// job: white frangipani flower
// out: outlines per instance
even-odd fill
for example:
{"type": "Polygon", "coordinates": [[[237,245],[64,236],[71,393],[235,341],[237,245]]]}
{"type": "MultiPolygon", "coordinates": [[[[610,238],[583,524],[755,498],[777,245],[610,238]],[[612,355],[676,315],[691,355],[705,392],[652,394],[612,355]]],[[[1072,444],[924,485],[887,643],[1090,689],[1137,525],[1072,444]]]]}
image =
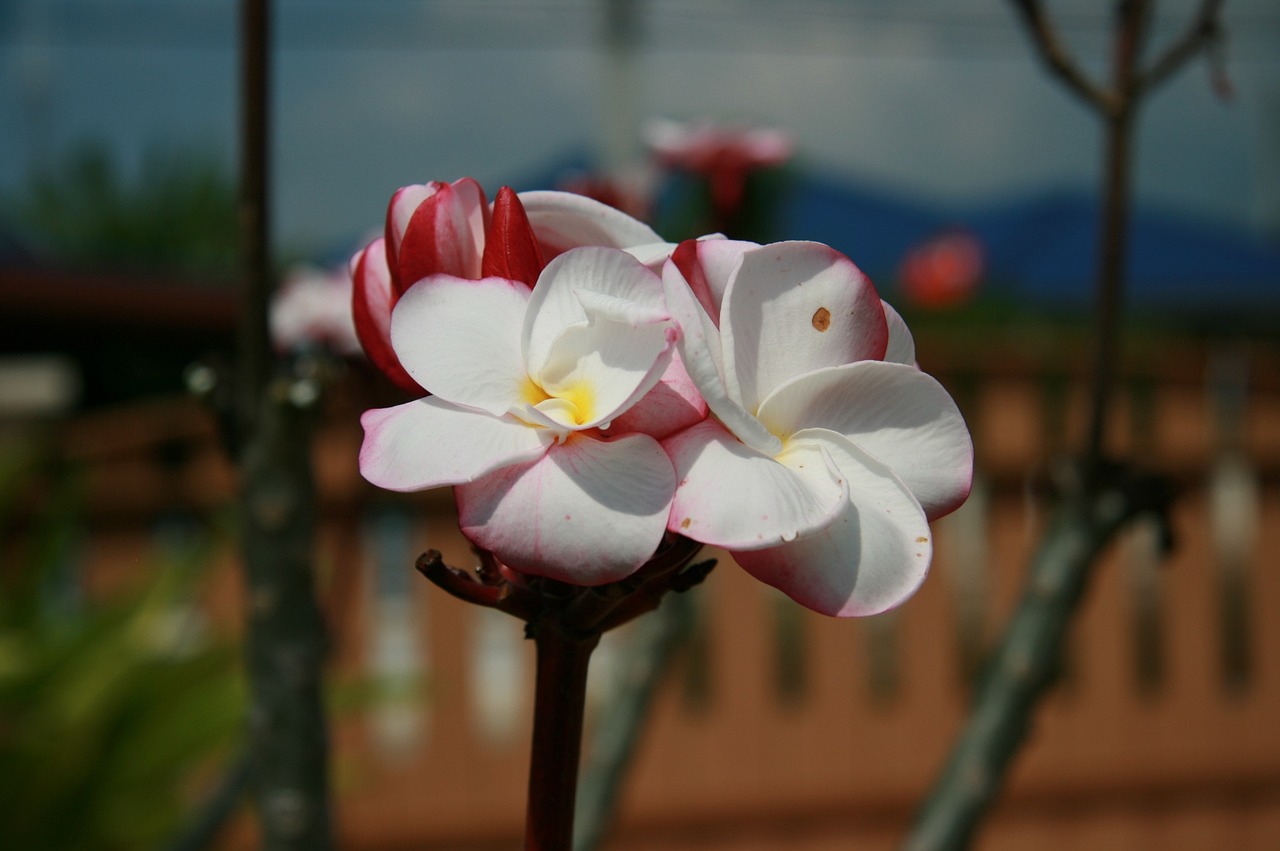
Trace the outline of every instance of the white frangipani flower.
{"type": "Polygon", "coordinates": [[[550,262],[531,290],[521,282],[495,277],[470,280],[437,273],[413,285],[398,300],[390,321],[390,340],[398,361],[430,397],[363,415],[366,436],[360,458],[361,472],[371,483],[396,491],[455,485],[462,529],[469,538],[513,569],[585,586],[625,578],[653,555],[663,537],[675,484],[673,466],[656,439],[648,434],[610,426],[658,384],[672,362],[678,330],[665,309],[661,279],[632,255],[618,249],[589,247],[568,250],[550,262]]]}
{"type": "Polygon", "coordinates": [[[663,269],[667,307],[682,326],[680,356],[714,417],[664,440],[679,480],[669,525],[672,531],[730,551],[744,569],[813,610],[837,616],[869,615],[898,605],[916,589],[927,572],[933,546],[928,521],[957,508],[966,498],[972,478],[972,444],[962,417],[944,388],[914,365],[914,346],[903,320],[879,298],[869,280],[847,258],[825,245],[801,242],[764,245],[706,238],[681,244],[663,269]]]}

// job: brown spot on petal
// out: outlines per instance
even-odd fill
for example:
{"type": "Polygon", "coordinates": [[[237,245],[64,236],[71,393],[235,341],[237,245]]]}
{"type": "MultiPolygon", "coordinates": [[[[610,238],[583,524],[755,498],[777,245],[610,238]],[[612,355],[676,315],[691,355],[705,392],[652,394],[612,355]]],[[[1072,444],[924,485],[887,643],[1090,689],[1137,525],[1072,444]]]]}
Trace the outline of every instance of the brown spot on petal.
{"type": "Polygon", "coordinates": [[[816,331],[823,332],[827,331],[831,323],[831,312],[825,307],[820,307],[813,315],[811,322],[816,331]]]}
{"type": "Polygon", "coordinates": [[[691,518],[687,517],[680,523],[680,528],[685,529],[689,528],[691,524],[691,518]]]}
{"type": "Polygon", "coordinates": [[[916,542],[919,543],[924,543],[928,541],[927,537],[917,537],[916,542]]]}

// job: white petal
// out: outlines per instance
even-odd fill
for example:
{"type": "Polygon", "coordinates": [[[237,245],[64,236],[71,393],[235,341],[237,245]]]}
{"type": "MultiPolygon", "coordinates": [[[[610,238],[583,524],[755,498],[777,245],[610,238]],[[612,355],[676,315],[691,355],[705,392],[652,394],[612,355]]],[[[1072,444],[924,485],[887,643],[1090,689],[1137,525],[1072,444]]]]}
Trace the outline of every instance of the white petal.
{"type": "Polygon", "coordinates": [[[711,410],[730,430],[740,440],[763,453],[773,455],[781,451],[781,441],[767,430],[730,394],[725,380],[721,351],[720,331],[697,298],[689,283],[675,262],[669,260],[662,271],[666,305],[672,316],[680,325],[681,335],[677,345],[686,370],[711,410]]]}
{"type": "Polygon", "coordinates": [[[691,287],[704,309],[719,323],[725,293],[729,283],[738,269],[746,252],[760,247],[757,243],[719,238],[705,237],[694,241],[697,262],[694,268],[683,269],[691,287]]]}
{"type": "Polygon", "coordinates": [[[790,449],[775,458],[755,450],[738,441],[714,420],[707,420],[662,442],[675,465],[679,482],[669,524],[670,530],[701,542],[734,550],[770,547],[825,527],[839,512],[848,498],[842,477],[820,450],[804,447],[790,449]]]}
{"type": "Polygon", "coordinates": [[[635,327],[666,321],[670,316],[662,304],[642,303],[585,289],[579,289],[574,291],[588,319],[602,319],[635,327]]]}
{"type": "Polygon", "coordinates": [[[499,416],[526,401],[521,393],[528,378],[520,350],[520,336],[530,292],[521,284],[495,277],[474,281],[437,274],[412,286],[400,299],[393,312],[391,326],[392,345],[402,365],[425,390],[448,401],[499,416]]]}
{"type": "Polygon", "coordinates": [[[366,433],[358,461],[362,475],[373,484],[389,490],[414,491],[471,481],[508,465],[521,463],[538,457],[555,438],[549,430],[533,428],[509,418],[500,418],[454,406],[434,396],[388,408],[368,410],[360,419],[366,433]]]}
{"type": "Polygon", "coordinates": [[[881,302],[870,282],[845,255],[818,243],[786,242],[762,246],[744,253],[741,266],[728,285],[721,314],[725,375],[730,390],[748,410],[755,412],[762,400],[777,386],[798,375],[816,369],[866,359],[882,359],[887,345],[887,326],[881,302]]]}
{"type": "Polygon", "coordinates": [[[910,489],[932,520],[957,508],[967,496],[972,482],[973,447],[967,427],[953,400],[936,380],[915,368],[902,364],[868,361],[815,371],[782,385],[761,405],[760,420],[777,434],[790,435],[804,428],[825,428],[842,434],[887,465],[910,489]]]}
{"type": "Polygon", "coordinates": [[[523,328],[522,343],[525,361],[531,374],[537,374],[546,363],[552,346],[567,328],[588,322],[589,313],[583,302],[598,296],[634,305],[636,321],[648,321],[666,315],[660,279],[633,257],[617,249],[595,248],[578,248],[561,255],[548,264],[532,292],[523,328]]]}
{"type": "Polygon", "coordinates": [[[535,234],[548,253],[548,257],[574,247],[585,246],[600,246],[623,248],[663,242],[661,238],[647,225],[610,206],[578,194],[553,191],[520,192],[519,197],[535,234]]]}
{"type": "Polygon", "coordinates": [[[782,590],[799,603],[824,614],[847,617],[877,614],[900,604],[918,588],[927,574],[932,552],[932,536],[926,518],[908,489],[882,464],[841,437],[832,433],[802,432],[795,437],[795,442],[812,444],[828,452],[848,481],[849,501],[834,522],[819,531],[775,548],[733,553],[735,560],[755,577],[782,590]]]}
{"type": "Polygon", "coordinates": [[[554,397],[572,402],[577,407],[573,423],[578,428],[588,428],[611,421],[630,407],[656,385],[671,359],[678,332],[673,323],[663,320],[638,327],[593,315],[587,324],[567,328],[553,345],[545,364],[535,377],[544,391],[554,397]]]}
{"type": "Polygon", "coordinates": [[[676,247],[676,243],[660,242],[624,247],[624,250],[656,274],[660,274],[663,265],[676,247]]]}
{"type": "Polygon", "coordinates": [[[541,401],[527,409],[520,409],[512,413],[533,425],[540,425],[554,430],[559,434],[566,434],[570,431],[577,430],[584,420],[579,405],[568,399],[550,398],[541,401]]]}
{"type": "Polygon", "coordinates": [[[883,360],[887,362],[900,363],[917,366],[914,341],[908,326],[897,311],[886,302],[882,303],[888,330],[888,342],[883,360]]]}
{"type": "Polygon", "coordinates": [[[646,394],[610,424],[609,433],[612,437],[632,433],[644,433],[661,440],[706,418],[708,411],[707,405],[688,375],[680,358],[672,357],[658,383],[646,394]]]}
{"type": "Polygon", "coordinates": [[[632,435],[607,442],[576,434],[563,444],[554,446],[537,462],[504,470],[457,490],[461,528],[470,539],[515,569],[580,585],[598,585],[627,577],[650,558],[662,540],[675,483],[672,465],[658,443],[645,435],[632,435]]]}

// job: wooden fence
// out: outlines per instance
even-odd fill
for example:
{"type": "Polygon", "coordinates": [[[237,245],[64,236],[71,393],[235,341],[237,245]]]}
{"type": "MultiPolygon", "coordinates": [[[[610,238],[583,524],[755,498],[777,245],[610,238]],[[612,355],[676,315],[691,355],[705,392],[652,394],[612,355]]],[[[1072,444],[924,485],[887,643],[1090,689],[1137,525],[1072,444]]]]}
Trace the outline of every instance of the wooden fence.
{"type": "MultiPolygon", "coordinates": [[[[1052,454],[1078,430],[1079,386],[1073,375],[983,364],[972,379],[949,375],[976,434],[980,476],[967,507],[938,524],[934,574],[917,597],[896,613],[863,621],[839,621],[808,614],[745,575],[726,557],[698,594],[699,631],[664,684],[625,793],[612,850],[892,848],[938,768],[963,717],[969,678],[1015,602],[1024,566],[1041,530],[1052,454]]],[[[1116,448],[1170,474],[1182,490],[1172,517],[1177,549],[1165,560],[1152,526],[1135,526],[1106,554],[1072,637],[1061,684],[1042,708],[997,810],[978,840],[981,849],[1259,849],[1280,847],[1280,517],[1280,389],[1273,362],[1252,361],[1246,382],[1239,353],[1211,356],[1198,349],[1126,384],[1116,448]]],[[[362,485],[353,466],[359,435],[347,410],[322,434],[316,457],[326,516],[319,553],[335,631],[335,667],[343,681],[371,683],[373,702],[338,714],[334,757],[343,848],[360,850],[516,848],[522,823],[532,661],[517,622],[458,603],[411,574],[412,557],[427,547],[440,548],[453,565],[473,560],[452,522],[448,495],[392,500],[362,485]]],[[[223,500],[233,484],[200,414],[180,404],[113,421],[106,414],[70,427],[68,451],[85,461],[96,507],[85,556],[96,583],[129,573],[156,514],[177,504],[201,511],[223,500]],[[160,469],[150,448],[169,440],[189,447],[180,465],[160,469]]],[[[234,627],[241,604],[232,553],[208,595],[212,610],[234,627]]],[[[606,690],[616,667],[608,645],[595,660],[595,687],[606,690]]],[[[245,847],[252,829],[248,819],[227,847],[245,847]]]]}

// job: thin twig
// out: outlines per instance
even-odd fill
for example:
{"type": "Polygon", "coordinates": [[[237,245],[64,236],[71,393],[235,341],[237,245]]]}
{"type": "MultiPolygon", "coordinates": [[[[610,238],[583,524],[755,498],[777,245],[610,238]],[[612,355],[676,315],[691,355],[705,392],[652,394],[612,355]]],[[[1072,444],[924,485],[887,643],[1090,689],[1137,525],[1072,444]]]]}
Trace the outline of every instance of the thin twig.
{"type": "Polygon", "coordinates": [[[1088,103],[1102,110],[1108,110],[1113,99],[1112,94],[1091,80],[1070,56],[1059,39],[1046,13],[1040,0],[1010,0],[1020,13],[1042,61],[1071,91],[1088,103]]]}
{"type": "Polygon", "coordinates": [[[1102,207],[1099,219],[1096,283],[1096,345],[1092,377],[1089,422],[1083,453],[1088,474],[1096,473],[1104,457],[1107,420],[1119,353],[1125,262],[1127,254],[1131,148],[1134,116],[1139,98],[1133,88],[1137,63],[1147,29],[1149,10],[1147,0],[1121,0],[1112,74],[1113,101],[1109,109],[1100,110],[1105,121],[1105,155],[1101,181],[1102,207]]]}
{"type": "Polygon", "coordinates": [[[1167,47],[1160,57],[1155,60],[1148,69],[1138,76],[1134,83],[1136,91],[1146,91],[1159,85],[1200,52],[1211,46],[1222,37],[1220,15],[1224,0],[1203,0],[1200,9],[1184,33],[1167,47]]]}

